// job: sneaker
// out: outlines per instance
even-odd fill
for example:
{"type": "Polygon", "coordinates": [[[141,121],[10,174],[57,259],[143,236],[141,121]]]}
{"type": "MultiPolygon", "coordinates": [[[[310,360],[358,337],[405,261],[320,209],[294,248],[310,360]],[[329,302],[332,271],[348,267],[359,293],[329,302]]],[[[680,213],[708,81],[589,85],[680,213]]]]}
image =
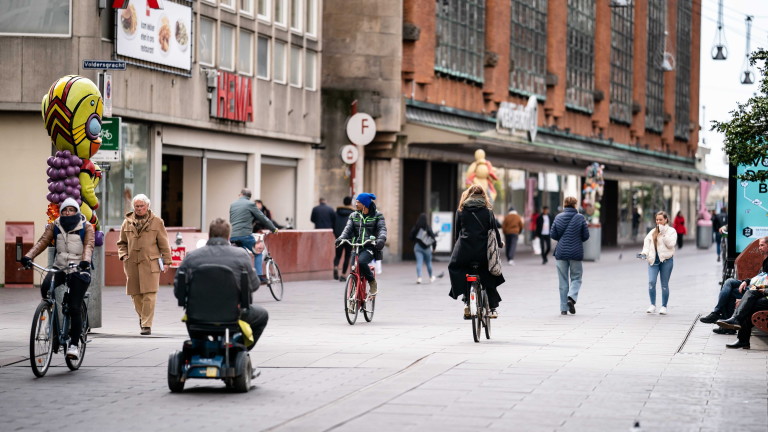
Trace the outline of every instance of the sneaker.
{"type": "Polygon", "coordinates": [[[508,263],[508,265],[512,266],[516,265],[515,264],[514,260],[509,260],[508,263]]]}
{"type": "Polygon", "coordinates": [[[77,345],[69,345],[69,346],[66,351],[66,357],[70,359],[77,360],[79,355],[79,349],[77,345]]]}
{"type": "Polygon", "coordinates": [[[419,284],[423,283],[422,282],[422,278],[421,277],[417,277],[416,283],[419,284]]]}
{"type": "Polygon", "coordinates": [[[151,328],[149,327],[142,327],[141,330],[140,334],[143,335],[151,335],[151,328]]]}
{"type": "Polygon", "coordinates": [[[491,309],[489,316],[489,318],[493,319],[497,319],[498,317],[498,313],[496,309],[491,309]]]}
{"type": "Polygon", "coordinates": [[[718,254],[717,261],[717,262],[721,262],[721,258],[718,254]]]}
{"type": "Polygon", "coordinates": [[[569,311],[571,314],[575,314],[576,313],[575,306],[575,300],[574,300],[569,296],[567,300],[567,303],[569,311]]]}
{"type": "Polygon", "coordinates": [[[464,308],[464,319],[470,319],[471,317],[470,309],[468,305],[465,305],[464,308]]]}
{"type": "Polygon", "coordinates": [[[656,306],[654,305],[650,305],[646,311],[646,313],[651,314],[655,312],[656,308],[656,306]]]}
{"type": "Polygon", "coordinates": [[[700,322],[708,324],[712,324],[716,323],[720,318],[721,320],[721,315],[717,312],[712,312],[706,316],[699,319],[700,322]]]}
{"type": "Polygon", "coordinates": [[[667,313],[667,308],[664,306],[662,306],[659,311],[659,314],[662,315],[666,315],[667,313]]]}
{"type": "Polygon", "coordinates": [[[434,283],[436,279],[437,278],[433,275],[434,276],[430,276],[430,283],[434,283]]]}
{"type": "Polygon", "coordinates": [[[344,274],[340,274],[342,275],[339,275],[338,280],[341,282],[346,282],[346,276],[344,274]]]}
{"type": "Polygon", "coordinates": [[[370,286],[369,292],[369,296],[372,297],[376,296],[377,294],[377,281],[374,279],[369,282],[369,288],[370,286]]]}
{"type": "Polygon", "coordinates": [[[339,279],[339,274],[338,269],[334,268],[333,271],[333,279],[339,279]]]}
{"type": "Polygon", "coordinates": [[[735,335],[737,334],[737,330],[721,328],[720,327],[716,327],[711,331],[716,334],[727,335],[735,335]]]}

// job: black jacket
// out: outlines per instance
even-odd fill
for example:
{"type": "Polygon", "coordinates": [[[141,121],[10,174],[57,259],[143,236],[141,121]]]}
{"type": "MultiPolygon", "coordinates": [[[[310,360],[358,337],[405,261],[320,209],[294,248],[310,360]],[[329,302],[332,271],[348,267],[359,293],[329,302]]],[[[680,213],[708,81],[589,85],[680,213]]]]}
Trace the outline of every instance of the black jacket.
{"type": "Polygon", "coordinates": [[[341,235],[348,221],[349,217],[355,210],[350,207],[343,207],[337,207],[336,212],[336,218],[334,228],[334,235],[337,239],[341,235]]]}
{"type": "Polygon", "coordinates": [[[321,229],[334,228],[336,218],[336,214],[332,208],[326,204],[321,204],[312,208],[311,216],[311,220],[314,224],[316,229],[321,229]]]}
{"type": "MultiPolygon", "coordinates": [[[[346,225],[338,239],[348,239],[356,243],[360,243],[371,236],[376,237],[375,248],[379,250],[383,249],[387,238],[387,229],[383,214],[377,210],[373,216],[364,216],[360,211],[355,211],[348,217],[346,225]]],[[[373,249],[369,245],[367,249],[373,249]]]]}

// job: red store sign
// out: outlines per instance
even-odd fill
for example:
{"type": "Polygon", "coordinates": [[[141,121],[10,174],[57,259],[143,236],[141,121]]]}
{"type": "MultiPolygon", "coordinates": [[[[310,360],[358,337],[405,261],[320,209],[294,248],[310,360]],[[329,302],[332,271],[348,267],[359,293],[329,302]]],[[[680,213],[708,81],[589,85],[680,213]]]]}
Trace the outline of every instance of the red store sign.
{"type": "Polygon", "coordinates": [[[213,117],[242,122],[246,122],[253,121],[252,86],[252,78],[237,75],[223,71],[218,71],[217,87],[214,91],[215,98],[212,98],[211,115],[213,117]]]}

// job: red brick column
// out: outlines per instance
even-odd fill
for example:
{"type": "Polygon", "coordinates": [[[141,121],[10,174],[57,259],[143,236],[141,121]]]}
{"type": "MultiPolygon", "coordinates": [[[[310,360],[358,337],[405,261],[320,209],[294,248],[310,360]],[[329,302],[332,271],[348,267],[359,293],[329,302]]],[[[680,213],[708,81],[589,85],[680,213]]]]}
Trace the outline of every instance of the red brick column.
{"type": "Polygon", "coordinates": [[[416,25],[420,30],[420,36],[416,42],[403,42],[403,74],[405,79],[412,78],[419,84],[431,84],[434,77],[434,71],[436,40],[436,7],[434,1],[404,0],[404,22],[416,25]]]}
{"type": "MultiPolygon", "coordinates": [[[[677,68],[673,70],[664,72],[664,113],[665,119],[671,119],[667,122],[665,122],[662,133],[662,150],[671,149],[674,142],[675,116],[675,98],[676,80],[677,68]]],[[[673,2],[667,2],[667,11],[665,52],[671,53],[674,57],[676,53],[677,33],[677,1],[673,2]]]]}
{"type": "MultiPolygon", "coordinates": [[[[699,84],[700,82],[700,65],[701,59],[700,55],[701,35],[701,22],[702,4],[701,0],[692,0],[692,31],[690,81],[690,107],[689,111],[690,119],[690,123],[695,126],[689,136],[688,148],[693,156],[695,155],[698,145],[699,127],[699,114],[700,92],[699,84]]],[[[707,124],[703,127],[709,127],[707,124]]]]}
{"type": "Polygon", "coordinates": [[[495,66],[485,66],[483,93],[484,100],[498,103],[507,99],[509,84],[510,47],[511,23],[510,19],[511,5],[509,0],[487,0],[486,9],[485,50],[496,54],[498,61],[495,66]]]}
{"type": "Polygon", "coordinates": [[[630,132],[633,141],[645,136],[645,122],[646,118],[645,111],[646,106],[647,52],[647,34],[648,6],[647,2],[637,1],[634,4],[634,24],[633,67],[633,103],[638,103],[640,109],[633,117],[630,132]]]}
{"type": "Polygon", "coordinates": [[[602,101],[596,101],[592,117],[593,127],[599,128],[602,131],[607,128],[610,120],[610,108],[611,46],[611,15],[610,0],[597,0],[596,5],[595,38],[594,47],[594,90],[602,93],[603,97],[602,101]]]}

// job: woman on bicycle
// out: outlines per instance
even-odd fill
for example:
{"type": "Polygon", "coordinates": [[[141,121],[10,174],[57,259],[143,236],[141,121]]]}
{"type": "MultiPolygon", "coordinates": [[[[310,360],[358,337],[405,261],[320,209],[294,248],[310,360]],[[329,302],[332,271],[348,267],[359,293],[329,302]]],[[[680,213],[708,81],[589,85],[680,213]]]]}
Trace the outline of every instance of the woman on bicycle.
{"type": "Polygon", "coordinates": [[[466,278],[466,274],[476,274],[471,263],[478,263],[477,273],[483,286],[486,290],[491,310],[490,318],[497,318],[498,314],[497,309],[501,300],[497,287],[505,282],[503,275],[493,276],[488,269],[487,249],[488,233],[490,229],[494,230],[499,245],[503,248],[503,242],[497,229],[497,225],[488,196],[481,186],[473,185],[462,193],[455,220],[456,241],[448,268],[451,282],[450,296],[456,300],[461,294],[465,303],[464,312],[465,319],[470,316],[467,292],[468,287],[466,278]]]}
{"type": "Polygon", "coordinates": [[[78,348],[82,327],[81,308],[82,302],[91,280],[90,269],[90,264],[95,242],[95,232],[92,224],[87,221],[80,211],[80,207],[73,198],[68,198],[61,203],[60,217],[52,223],[47,225],[44,232],[32,248],[21,260],[22,265],[27,268],[31,266],[32,259],[37,256],[49,246],[54,245],[56,249],[54,267],[61,269],[72,263],[77,264],[78,272],[66,273],[47,273],[41,287],[42,298],[46,297],[50,285],[51,277],[55,277],[55,285],[62,285],[65,281],[70,290],[63,300],[67,306],[71,320],[70,333],[70,342],[66,352],[67,358],[78,359],[78,348]]]}

